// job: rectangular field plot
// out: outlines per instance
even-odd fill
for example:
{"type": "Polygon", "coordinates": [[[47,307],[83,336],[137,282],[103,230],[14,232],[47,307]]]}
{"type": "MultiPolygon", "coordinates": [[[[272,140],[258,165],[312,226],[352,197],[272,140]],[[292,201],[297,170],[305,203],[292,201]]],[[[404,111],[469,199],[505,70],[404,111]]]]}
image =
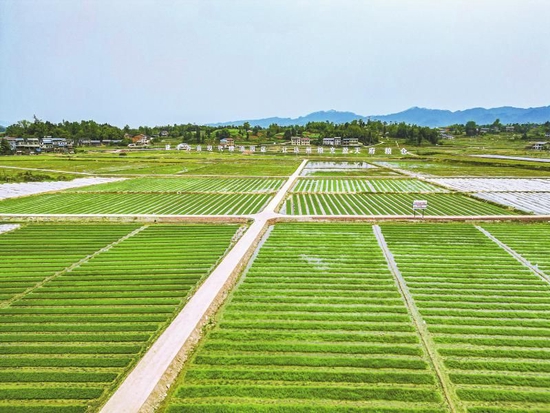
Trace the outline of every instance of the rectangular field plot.
{"type": "Polygon", "coordinates": [[[281,179],[245,178],[136,178],[107,184],[87,186],[87,187],[73,189],[65,192],[195,192],[234,193],[265,193],[274,192],[280,188],[285,180],[281,179]]]}
{"type": "Polygon", "coordinates": [[[431,179],[430,181],[450,188],[456,190],[464,192],[550,192],[550,179],[538,178],[536,179],[516,178],[439,178],[437,179],[431,179]]]}
{"type": "Polygon", "coordinates": [[[533,265],[537,267],[550,277],[550,225],[546,224],[531,224],[527,225],[511,224],[507,225],[499,224],[482,224],[481,227],[488,231],[499,240],[519,254],[533,265]]]}
{"type": "Polygon", "coordinates": [[[113,242],[140,227],[136,225],[73,225],[62,224],[58,225],[35,225],[25,226],[7,233],[0,234],[0,307],[30,288],[113,242]]]}
{"type": "Polygon", "coordinates": [[[369,193],[382,192],[386,193],[391,192],[403,193],[410,192],[420,193],[421,192],[448,192],[444,189],[439,187],[419,180],[411,179],[319,179],[311,178],[309,179],[302,179],[298,180],[292,191],[302,193],[360,193],[365,192],[369,193]]]}
{"type": "Polygon", "coordinates": [[[512,211],[481,201],[457,194],[415,194],[403,193],[399,194],[385,193],[375,193],[371,194],[293,194],[288,197],[282,210],[290,215],[412,215],[412,206],[413,200],[421,199],[428,201],[428,208],[424,213],[428,216],[461,216],[484,215],[506,215],[515,214],[512,211]]]}
{"type": "Polygon", "coordinates": [[[2,256],[2,283],[5,299],[0,307],[0,411],[34,413],[52,412],[71,413],[96,411],[154,340],[184,305],[189,292],[209,273],[229,247],[238,225],[200,225],[136,227],[113,225],[74,225],[62,229],[55,226],[30,226],[0,236],[0,243],[11,237],[14,253],[8,255],[10,268],[2,256]],[[127,235],[121,242],[101,252],[69,271],[59,271],[82,259],[84,254],[90,254],[127,235]],[[64,243],[56,240],[56,235],[65,239],[64,243]],[[50,238],[40,243],[41,236],[50,238]],[[22,256],[28,251],[28,261],[22,256]]]}
{"type": "Polygon", "coordinates": [[[283,411],[360,412],[447,412],[435,377],[427,361],[410,317],[370,226],[357,224],[277,224],[261,248],[253,263],[223,309],[215,327],[208,333],[181,374],[165,404],[166,412],[254,412],[283,411]]]}
{"type": "Polygon", "coordinates": [[[550,215],[550,192],[527,193],[523,192],[498,192],[494,193],[488,192],[474,194],[476,197],[482,199],[489,201],[494,202],[524,211],[542,215],[550,215]]]}
{"type": "Polygon", "coordinates": [[[482,162],[478,159],[474,161],[471,159],[463,161],[455,160],[436,161],[433,159],[428,160],[395,161],[381,162],[375,162],[379,166],[398,169],[427,177],[488,177],[492,176],[497,177],[536,177],[549,178],[550,172],[548,169],[542,169],[532,163],[530,164],[511,160],[507,161],[494,161],[496,160],[482,162]]]}
{"type": "MultiPolygon", "coordinates": [[[[514,413],[519,412],[550,412],[550,289],[550,285],[530,271],[473,226],[456,224],[431,225],[382,225],[382,232],[432,337],[455,390],[455,396],[468,412],[514,413]]],[[[535,233],[550,237],[550,232],[537,229],[535,233]]],[[[487,227],[500,234],[496,225],[487,227]]],[[[511,227],[506,225],[502,231],[507,232],[511,227]]]]}
{"type": "Polygon", "coordinates": [[[271,194],[205,194],[189,193],[185,194],[167,193],[57,193],[18,198],[0,201],[0,213],[17,214],[144,214],[167,215],[227,215],[250,214],[258,212],[268,203],[272,196],[271,194]]]}

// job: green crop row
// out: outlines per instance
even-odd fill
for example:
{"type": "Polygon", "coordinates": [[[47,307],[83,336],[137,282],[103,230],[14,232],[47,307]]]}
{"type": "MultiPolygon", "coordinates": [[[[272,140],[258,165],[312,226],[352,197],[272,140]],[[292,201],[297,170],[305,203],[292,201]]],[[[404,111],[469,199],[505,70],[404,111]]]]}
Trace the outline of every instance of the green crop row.
{"type": "Polygon", "coordinates": [[[428,201],[428,207],[425,211],[426,216],[460,216],[483,215],[509,215],[514,213],[500,207],[458,194],[438,194],[434,193],[422,194],[403,193],[399,194],[387,193],[374,193],[370,194],[291,194],[286,201],[286,213],[290,215],[407,215],[413,215],[412,205],[414,200],[420,199],[428,201]]]}
{"type": "Polygon", "coordinates": [[[274,407],[292,401],[307,406],[315,399],[310,411],[336,408],[334,402],[355,401],[374,403],[381,401],[407,401],[407,408],[426,408],[426,403],[441,403],[442,399],[432,370],[427,362],[405,305],[370,226],[360,224],[310,225],[293,224],[276,224],[216,322],[183,372],[166,403],[167,411],[201,408],[217,399],[224,404],[219,411],[238,411],[244,405],[274,407]],[[317,247],[318,240],[331,247],[317,247]],[[384,383],[391,384],[391,388],[382,387],[384,383]]]}
{"type": "MultiPolygon", "coordinates": [[[[65,268],[130,233],[139,226],[100,225],[31,225],[0,236],[0,241],[8,245],[15,234],[19,246],[33,246],[40,251],[46,263],[49,255],[61,258],[44,277],[21,286],[23,292],[0,311],[0,366],[0,381],[5,387],[0,386],[0,409],[5,406],[13,411],[48,411],[48,406],[60,404],[65,399],[84,400],[88,410],[96,410],[116,385],[127,373],[185,303],[189,292],[202,281],[227,250],[238,227],[233,225],[151,225],[108,250],[100,253],[72,270],[55,274],[56,270],[65,268]],[[67,243],[67,250],[73,253],[65,258],[56,242],[68,226],[67,239],[80,242],[67,243]],[[48,383],[46,388],[30,388],[41,383],[48,383]],[[36,285],[36,281],[42,281],[49,277],[43,285],[36,285]],[[25,292],[30,285],[36,288],[25,292]]],[[[20,263],[27,273],[42,268],[38,259],[20,263]]],[[[7,269],[4,276],[10,280],[11,270],[7,269]]],[[[74,406],[76,412],[83,406],[74,406]]]]}
{"type": "Polygon", "coordinates": [[[189,178],[139,178],[77,188],[67,190],[64,192],[176,192],[232,192],[236,193],[251,192],[271,192],[280,188],[285,180],[281,179],[249,178],[189,178]]]}
{"type": "Polygon", "coordinates": [[[416,179],[328,179],[308,178],[306,179],[299,179],[291,191],[302,193],[346,193],[369,192],[375,193],[378,192],[409,192],[413,193],[426,192],[447,192],[445,189],[416,179]]]}
{"type": "MultiPolygon", "coordinates": [[[[460,224],[429,224],[425,225],[382,225],[382,231],[390,250],[433,339],[456,390],[456,397],[467,405],[469,411],[484,412],[488,403],[493,403],[504,411],[510,408],[532,403],[544,411],[550,410],[550,397],[541,389],[549,387],[550,359],[550,286],[472,225],[460,224]]],[[[532,260],[545,261],[549,250],[550,225],[482,224],[485,229],[532,260]]]]}
{"type": "Polygon", "coordinates": [[[29,214],[143,214],[166,215],[231,215],[250,214],[258,212],[269,202],[271,195],[267,194],[201,194],[189,193],[185,194],[161,193],[57,193],[38,195],[20,198],[14,198],[0,201],[0,213],[29,214]]]}
{"type": "Polygon", "coordinates": [[[540,269],[548,275],[550,274],[550,240],[548,237],[549,226],[546,224],[520,225],[513,224],[501,225],[483,224],[482,227],[487,230],[498,239],[510,247],[533,265],[540,269]]]}
{"type": "Polygon", "coordinates": [[[81,231],[75,231],[73,226],[65,224],[52,224],[48,225],[28,225],[16,230],[0,235],[0,276],[2,280],[0,284],[0,293],[3,301],[8,301],[45,279],[61,271],[101,249],[139,227],[135,225],[78,225],[81,231]],[[17,274],[30,274],[36,276],[22,278],[17,274]],[[28,260],[31,255],[33,260],[28,260]]]}

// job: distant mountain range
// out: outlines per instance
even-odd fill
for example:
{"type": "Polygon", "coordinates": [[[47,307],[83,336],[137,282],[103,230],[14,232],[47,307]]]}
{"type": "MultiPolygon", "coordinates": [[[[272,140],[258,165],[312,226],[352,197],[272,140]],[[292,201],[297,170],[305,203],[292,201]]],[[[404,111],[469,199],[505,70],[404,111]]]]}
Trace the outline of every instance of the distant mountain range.
{"type": "Polygon", "coordinates": [[[398,113],[383,115],[362,116],[354,113],[331,110],[314,112],[297,118],[285,118],[275,117],[259,119],[241,120],[209,124],[211,126],[220,126],[241,125],[247,121],[252,126],[267,127],[271,124],[276,123],[281,126],[304,125],[309,122],[326,121],[337,123],[343,123],[361,119],[365,121],[369,119],[390,122],[402,122],[424,126],[436,127],[457,124],[464,124],[472,119],[478,124],[491,124],[498,118],[502,124],[525,123],[543,123],[550,120],[550,106],[531,108],[519,108],[508,106],[488,109],[482,108],[473,108],[460,111],[454,111],[414,107],[398,113]]]}

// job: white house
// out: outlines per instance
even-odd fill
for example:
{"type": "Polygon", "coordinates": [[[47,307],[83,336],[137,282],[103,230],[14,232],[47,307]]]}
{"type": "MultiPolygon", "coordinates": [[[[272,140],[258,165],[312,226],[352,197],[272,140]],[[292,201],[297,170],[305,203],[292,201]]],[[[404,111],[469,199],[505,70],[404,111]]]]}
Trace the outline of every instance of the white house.
{"type": "Polygon", "coordinates": [[[292,138],[291,136],[291,145],[302,146],[306,145],[310,145],[310,138],[308,137],[293,136],[292,138]]]}
{"type": "Polygon", "coordinates": [[[326,146],[341,146],[342,142],[342,138],[340,137],[335,137],[331,138],[323,138],[323,145],[326,146]]]}

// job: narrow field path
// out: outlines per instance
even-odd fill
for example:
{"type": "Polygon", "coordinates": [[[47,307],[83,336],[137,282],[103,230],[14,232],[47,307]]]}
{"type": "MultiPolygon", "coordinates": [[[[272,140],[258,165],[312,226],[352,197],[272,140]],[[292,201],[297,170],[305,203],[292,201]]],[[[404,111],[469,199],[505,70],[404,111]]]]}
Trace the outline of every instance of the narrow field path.
{"type": "Polygon", "coordinates": [[[474,227],[481,232],[516,259],[520,263],[529,269],[538,276],[544,281],[550,284],[550,276],[536,266],[533,265],[522,256],[513,249],[497,238],[488,231],[481,227],[477,225],[474,227]]]}
{"type": "Polygon", "coordinates": [[[206,323],[209,317],[221,304],[240,273],[245,267],[268,228],[272,218],[277,216],[274,211],[279,206],[307,163],[305,159],[272,199],[263,211],[253,216],[254,222],[191,298],[180,313],[151,347],[101,410],[101,413],[132,413],[152,411],[154,407],[164,397],[165,392],[177,375],[177,371],[169,371],[175,360],[179,365],[200,338],[200,330],[206,323]]]}
{"type": "Polygon", "coordinates": [[[447,374],[442,360],[439,357],[435,348],[435,344],[417,307],[405,281],[386,242],[379,225],[373,225],[373,231],[386,260],[391,273],[393,275],[399,290],[411,315],[414,324],[420,338],[421,343],[428,357],[443,392],[444,397],[451,412],[462,412],[464,411],[455,400],[454,393],[450,384],[450,379],[447,374]]]}

